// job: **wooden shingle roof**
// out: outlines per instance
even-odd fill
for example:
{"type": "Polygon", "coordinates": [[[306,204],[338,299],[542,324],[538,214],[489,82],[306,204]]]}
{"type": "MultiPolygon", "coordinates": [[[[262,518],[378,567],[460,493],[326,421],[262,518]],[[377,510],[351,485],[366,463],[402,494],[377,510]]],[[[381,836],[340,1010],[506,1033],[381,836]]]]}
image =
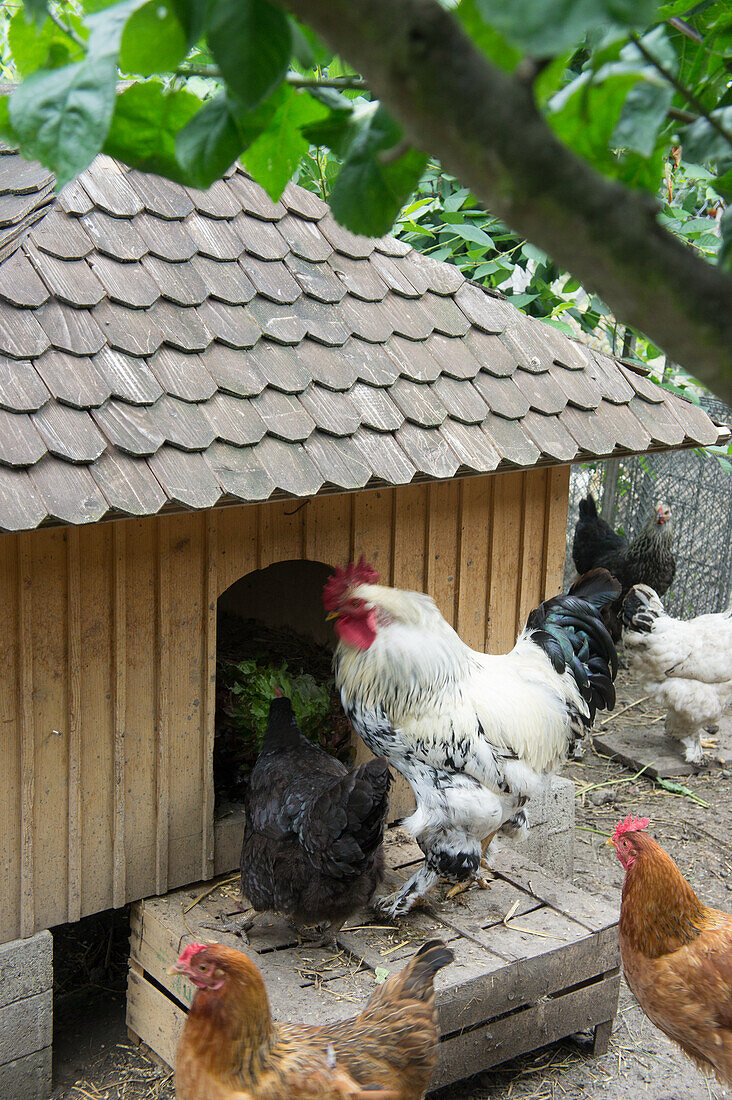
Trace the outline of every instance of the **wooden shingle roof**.
{"type": "Polygon", "coordinates": [[[660,389],[627,367],[522,314],[505,300],[465,280],[456,267],[432,260],[391,237],[376,240],[355,236],[337,224],[322,200],[291,183],[276,204],[238,168],[204,193],[128,169],[102,155],[53,201],[49,173],[7,150],[0,157],[0,374],[0,530],[20,530],[51,522],[81,524],[114,517],[363,488],[632,452],[716,443],[723,435],[702,410],[660,389]]]}

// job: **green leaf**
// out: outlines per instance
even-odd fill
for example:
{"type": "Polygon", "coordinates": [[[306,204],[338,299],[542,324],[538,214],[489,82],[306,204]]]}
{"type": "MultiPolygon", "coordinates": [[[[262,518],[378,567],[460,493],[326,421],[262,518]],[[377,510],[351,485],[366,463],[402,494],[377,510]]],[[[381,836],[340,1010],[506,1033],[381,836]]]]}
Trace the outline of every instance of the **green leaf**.
{"type": "Polygon", "coordinates": [[[0,140],[13,147],[19,143],[17,135],[11,124],[9,114],[9,96],[0,96],[0,140]]]}
{"type": "Polygon", "coordinates": [[[536,57],[552,57],[581,42],[588,31],[604,25],[625,27],[644,28],[654,19],[656,0],[540,0],[513,0],[509,4],[504,0],[476,0],[477,9],[487,24],[518,48],[536,57]]]}
{"type": "Polygon", "coordinates": [[[251,110],[264,100],[283,79],[288,67],[292,45],[290,26],[284,13],[264,0],[211,0],[208,17],[208,43],[231,92],[235,94],[245,109],[251,110]]]}
{"type": "Polygon", "coordinates": [[[96,12],[89,17],[86,22],[90,32],[88,41],[89,55],[94,57],[111,56],[117,58],[124,29],[128,20],[146,0],[119,0],[121,1],[96,12]]]}
{"type": "Polygon", "coordinates": [[[47,16],[47,0],[23,0],[23,6],[25,14],[29,21],[33,20],[39,29],[43,24],[47,16]]]}
{"type": "Polygon", "coordinates": [[[206,25],[207,3],[200,0],[171,0],[179,22],[183,28],[189,48],[197,43],[204,35],[206,25]]]}
{"type": "Polygon", "coordinates": [[[23,154],[30,159],[36,159],[54,171],[59,189],[86,168],[102,146],[109,130],[114,109],[117,69],[113,58],[100,57],[54,70],[34,73],[17,88],[10,101],[10,121],[18,136],[23,154]]]}
{"type": "Polygon", "coordinates": [[[172,71],[185,56],[188,48],[185,32],[170,1],[166,3],[161,0],[150,0],[132,13],[126,24],[121,37],[119,65],[122,71],[147,76],[162,72],[172,71]]]}
{"type": "Polygon", "coordinates": [[[376,967],[374,971],[374,979],[376,984],[381,984],[386,981],[389,975],[389,970],[385,968],[381,967],[376,967]]]}
{"type": "Polygon", "coordinates": [[[487,23],[485,18],[479,13],[477,0],[461,0],[454,13],[478,48],[493,62],[508,72],[513,72],[522,56],[519,50],[515,49],[500,33],[487,23]]]}
{"type": "Polygon", "coordinates": [[[494,242],[490,236],[477,226],[467,223],[454,224],[451,230],[464,240],[479,244],[492,249],[494,242]]]}
{"type": "Polygon", "coordinates": [[[640,80],[630,89],[610,140],[617,147],[635,152],[644,157],[650,157],[654,151],[660,128],[665,123],[668,111],[672,103],[674,93],[671,84],[640,80]]]}
{"type": "MultiPolygon", "coordinates": [[[[732,165],[732,146],[706,119],[700,118],[685,129],[683,137],[684,156],[696,163],[714,161],[725,173],[732,165]]],[[[732,133],[732,105],[710,113],[727,133],[732,133]]]]}
{"type": "Polygon", "coordinates": [[[728,271],[732,271],[732,207],[728,207],[722,216],[720,222],[720,228],[721,244],[718,255],[718,261],[721,267],[728,271]]]}
{"type": "Polygon", "coordinates": [[[175,137],[175,154],[191,185],[205,190],[217,179],[221,178],[230,165],[237,159],[244,147],[244,142],[236,121],[236,109],[226,94],[222,93],[203,104],[175,137]]]}
{"type": "Polygon", "coordinates": [[[350,146],[331,194],[330,205],[335,218],[353,232],[371,236],[380,236],[390,230],[402,206],[414,190],[426,163],[426,156],[411,148],[399,154],[399,145],[402,139],[401,129],[382,106],[369,105],[373,107],[361,117],[359,131],[350,146]]]}
{"type": "Polygon", "coordinates": [[[175,137],[200,107],[200,100],[185,90],[167,91],[162,83],[151,81],[132,85],[117,98],[111,129],[104,145],[104,152],[123,161],[127,164],[143,171],[153,172],[181,182],[189,182],[175,155],[175,137]]]}
{"type": "Polygon", "coordinates": [[[613,145],[613,135],[628,94],[640,78],[639,73],[610,71],[606,78],[592,81],[590,72],[585,72],[551,100],[547,120],[567,145],[607,175],[620,179],[631,187],[641,187],[655,193],[662,174],[660,149],[652,158],[642,157],[632,151],[617,153],[613,145]]]}
{"type": "Polygon", "coordinates": [[[57,32],[56,26],[48,19],[39,26],[36,22],[27,22],[25,10],[19,9],[10,21],[8,28],[8,45],[18,71],[22,76],[26,76],[42,66],[47,59],[51,43],[57,32]]]}
{"type": "Polygon", "coordinates": [[[302,156],[307,152],[309,143],[300,131],[302,127],[322,119],[328,114],[328,110],[306,93],[289,87],[284,100],[278,108],[269,126],[250,146],[244,156],[244,163],[251,174],[264,188],[274,201],[278,199],[295,170],[302,156]]]}

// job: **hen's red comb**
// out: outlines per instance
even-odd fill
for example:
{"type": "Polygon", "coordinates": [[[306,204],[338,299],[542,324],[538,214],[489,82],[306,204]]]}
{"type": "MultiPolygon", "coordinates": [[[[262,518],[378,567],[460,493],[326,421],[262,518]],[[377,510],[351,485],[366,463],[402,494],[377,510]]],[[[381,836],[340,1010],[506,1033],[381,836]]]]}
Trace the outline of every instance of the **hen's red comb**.
{"type": "Polygon", "coordinates": [[[646,829],[650,823],[650,819],[646,818],[634,818],[629,814],[627,818],[620,821],[616,827],[612,838],[613,842],[617,841],[624,835],[630,832],[640,831],[646,829]]]}
{"type": "Polygon", "coordinates": [[[363,554],[357,563],[350,562],[345,569],[337,568],[333,574],[326,583],[323,590],[323,603],[326,611],[332,612],[337,610],[348,590],[360,584],[377,583],[379,579],[379,574],[365,559],[363,554]]]}
{"type": "Polygon", "coordinates": [[[199,943],[192,943],[187,945],[177,960],[178,965],[187,965],[195,955],[206,949],[207,945],[199,943]]]}

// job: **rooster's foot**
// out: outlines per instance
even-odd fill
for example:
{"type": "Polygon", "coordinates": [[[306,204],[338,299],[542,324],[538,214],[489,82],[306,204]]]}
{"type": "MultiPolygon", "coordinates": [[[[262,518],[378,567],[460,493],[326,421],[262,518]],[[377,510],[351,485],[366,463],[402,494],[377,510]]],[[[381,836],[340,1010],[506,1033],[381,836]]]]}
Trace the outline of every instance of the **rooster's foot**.
{"type": "MultiPolygon", "coordinates": [[[[446,895],[446,900],[451,900],[470,889],[473,885],[477,885],[481,890],[489,889],[492,883],[483,876],[477,874],[474,879],[464,882],[458,883],[449,890],[446,895]]],[[[485,865],[483,860],[480,865],[485,865]]]]}

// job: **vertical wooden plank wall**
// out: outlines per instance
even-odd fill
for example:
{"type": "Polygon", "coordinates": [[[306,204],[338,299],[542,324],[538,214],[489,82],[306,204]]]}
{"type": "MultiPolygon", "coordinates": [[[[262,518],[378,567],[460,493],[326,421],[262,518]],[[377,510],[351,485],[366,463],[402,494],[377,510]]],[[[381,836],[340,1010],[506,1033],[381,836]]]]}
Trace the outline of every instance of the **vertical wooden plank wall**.
{"type": "Polygon", "coordinates": [[[0,868],[7,888],[0,891],[0,942],[213,874],[213,800],[212,777],[216,601],[239,578],[275,562],[302,558],[337,565],[364,553],[388,584],[429,591],[468,645],[495,651],[509,649],[530,608],[560,587],[570,472],[567,467],[315,498],[304,504],[288,501],[71,529],[59,528],[0,538],[0,598],[5,609],[5,629],[0,646],[0,770],[5,786],[0,804],[0,868]]]}

